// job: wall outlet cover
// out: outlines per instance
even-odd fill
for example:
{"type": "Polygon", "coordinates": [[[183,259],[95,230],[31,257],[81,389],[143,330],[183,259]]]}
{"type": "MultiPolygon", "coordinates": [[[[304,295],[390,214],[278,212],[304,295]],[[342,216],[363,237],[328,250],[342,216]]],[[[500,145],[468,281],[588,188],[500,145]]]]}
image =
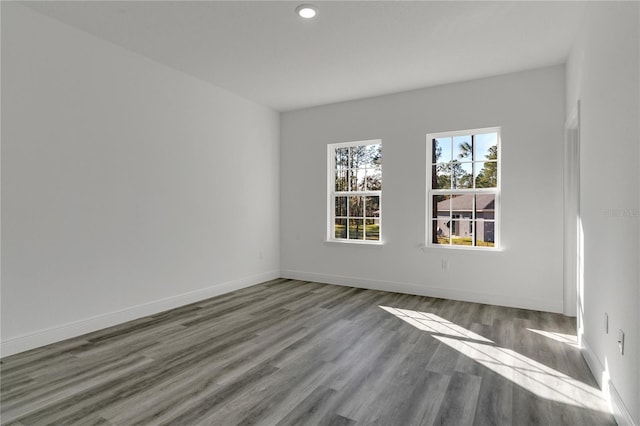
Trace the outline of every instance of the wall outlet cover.
{"type": "Polygon", "coordinates": [[[622,355],[624,355],[624,334],[623,330],[619,330],[618,340],[618,344],[621,356],[622,355]]]}

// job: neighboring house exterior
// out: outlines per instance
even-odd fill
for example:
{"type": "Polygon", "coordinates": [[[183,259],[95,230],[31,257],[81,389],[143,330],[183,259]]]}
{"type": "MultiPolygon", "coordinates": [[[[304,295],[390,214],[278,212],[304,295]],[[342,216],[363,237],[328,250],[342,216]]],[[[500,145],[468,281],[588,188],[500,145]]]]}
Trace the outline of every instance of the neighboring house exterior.
{"type": "Polygon", "coordinates": [[[437,203],[437,236],[447,238],[471,238],[475,237],[477,241],[482,241],[490,243],[494,243],[495,239],[494,233],[495,231],[495,194],[461,194],[448,198],[437,203]],[[475,198],[475,221],[473,216],[474,206],[474,196],[475,198]]]}

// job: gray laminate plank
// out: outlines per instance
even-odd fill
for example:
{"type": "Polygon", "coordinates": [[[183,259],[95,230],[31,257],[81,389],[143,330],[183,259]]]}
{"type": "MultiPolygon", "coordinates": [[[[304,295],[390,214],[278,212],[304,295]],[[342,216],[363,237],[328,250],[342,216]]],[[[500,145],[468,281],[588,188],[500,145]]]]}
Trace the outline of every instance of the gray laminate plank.
{"type": "Polygon", "coordinates": [[[556,314],[292,280],[278,279],[149,316],[0,360],[1,424],[27,426],[54,424],[175,425],[226,424],[409,425],[447,424],[451,425],[564,424],[607,425],[616,424],[578,348],[552,338],[575,333],[575,321],[556,314]]]}
{"type": "Polygon", "coordinates": [[[297,363],[292,363],[285,369],[279,369],[276,373],[246,387],[244,391],[233,398],[222,407],[209,415],[203,422],[209,424],[254,424],[262,422],[261,418],[268,411],[274,411],[279,419],[284,418],[286,407],[291,405],[291,400],[297,400],[296,395],[309,395],[315,389],[325,373],[330,371],[325,362],[317,356],[312,356],[297,363]]]}
{"type": "Polygon", "coordinates": [[[479,394],[482,380],[481,377],[455,372],[452,376],[448,387],[437,415],[434,424],[439,425],[457,425],[461,426],[473,424],[479,394]]]}
{"type": "Polygon", "coordinates": [[[62,359],[69,358],[72,356],[71,352],[79,347],[91,344],[83,338],[76,338],[32,350],[0,359],[0,371],[2,375],[3,383],[10,378],[24,374],[28,374],[46,366],[57,363],[62,359]]]}
{"type": "Polygon", "coordinates": [[[513,412],[512,417],[514,421],[532,425],[547,425],[557,421],[557,416],[553,416],[553,406],[548,399],[538,396],[540,392],[546,392],[547,383],[540,381],[535,373],[537,361],[532,358],[537,352],[537,348],[534,344],[534,336],[528,329],[533,328],[538,315],[534,312],[519,311],[520,318],[513,320],[514,328],[514,351],[526,359],[524,363],[518,363],[516,358],[516,368],[514,372],[513,403],[513,412]],[[527,360],[535,361],[533,363],[527,360]]]}
{"type": "Polygon", "coordinates": [[[232,413],[238,419],[237,424],[248,425],[258,425],[262,424],[269,425],[275,424],[283,419],[308,397],[319,386],[325,375],[330,374],[335,370],[336,365],[331,363],[323,363],[321,369],[312,370],[308,367],[317,367],[317,362],[299,367],[294,367],[283,373],[288,379],[283,383],[287,385],[282,385],[283,381],[279,380],[272,385],[272,390],[267,397],[253,402],[252,406],[240,412],[232,413]]]}
{"type": "Polygon", "coordinates": [[[452,375],[455,371],[461,353],[444,343],[439,343],[432,356],[426,365],[426,369],[438,373],[452,375]]]}
{"type": "Polygon", "coordinates": [[[491,335],[491,327],[480,323],[474,323],[468,329],[469,333],[467,338],[460,338],[457,343],[459,342],[459,350],[461,355],[456,364],[455,370],[463,373],[480,376],[485,372],[487,367],[476,360],[485,355],[490,358],[489,361],[504,362],[500,357],[502,350],[489,338],[491,335]],[[488,341],[482,341],[484,337],[488,341]]]}
{"type": "Polygon", "coordinates": [[[206,418],[217,411],[236,396],[245,393],[247,387],[255,388],[260,385],[261,381],[265,378],[276,373],[278,369],[268,364],[262,364],[247,371],[237,380],[221,387],[214,393],[198,400],[197,400],[181,413],[163,423],[164,424],[197,424],[204,421],[206,418]]]}
{"type": "Polygon", "coordinates": [[[423,395],[412,402],[415,407],[413,413],[413,420],[407,423],[413,425],[420,425],[429,426],[434,424],[440,408],[446,395],[446,391],[451,380],[451,376],[425,370],[424,375],[416,385],[415,391],[417,395],[423,395]]]}
{"type": "Polygon", "coordinates": [[[193,402],[215,393],[220,386],[215,382],[216,376],[203,368],[197,376],[187,371],[155,386],[151,386],[132,395],[128,398],[110,403],[100,410],[101,416],[116,424],[122,425],[145,424],[156,424],[171,417],[180,411],[181,407],[190,406],[193,402]]]}
{"type": "Polygon", "coordinates": [[[478,400],[473,422],[474,426],[506,426],[516,424],[514,421],[512,408],[513,404],[513,383],[512,381],[492,372],[483,372],[481,375],[482,381],[478,396],[478,400]]]}
{"type": "Polygon", "coordinates": [[[375,358],[371,358],[368,364],[363,368],[348,374],[349,380],[346,384],[345,394],[349,394],[350,398],[343,401],[336,408],[336,412],[345,417],[359,421],[367,413],[371,413],[371,408],[385,402],[381,396],[396,374],[399,366],[413,348],[413,345],[402,345],[395,335],[385,342],[381,342],[380,346],[377,350],[378,354],[375,358]]]}
{"type": "Polygon", "coordinates": [[[289,413],[280,421],[275,425],[282,426],[293,426],[305,424],[321,425],[322,418],[327,418],[327,414],[333,415],[331,408],[337,401],[340,397],[339,393],[334,389],[323,386],[319,386],[306,398],[301,402],[289,413]]]}
{"type": "Polygon", "coordinates": [[[396,424],[407,425],[431,423],[444,399],[450,376],[433,372],[423,369],[418,359],[408,356],[400,364],[400,373],[393,373],[382,382],[369,390],[370,395],[365,404],[361,405],[357,411],[353,412],[350,416],[360,424],[373,425],[387,425],[396,424]],[[415,395],[428,395],[428,398],[420,398],[415,395]]]}
{"type": "MultiPolygon", "coordinates": [[[[94,377],[88,380],[72,378],[68,379],[65,387],[57,383],[42,387],[38,392],[26,395],[21,399],[2,404],[2,415],[3,421],[19,420],[27,424],[31,424],[34,419],[28,420],[32,415],[37,416],[39,411],[46,411],[53,407],[65,406],[70,404],[74,404],[79,395],[86,395],[89,390],[94,387],[96,383],[113,382],[117,382],[142,366],[150,364],[150,360],[142,357],[138,357],[121,363],[115,370],[105,372],[98,377],[94,377]]],[[[48,418],[47,414],[43,417],[48,418]]]]}

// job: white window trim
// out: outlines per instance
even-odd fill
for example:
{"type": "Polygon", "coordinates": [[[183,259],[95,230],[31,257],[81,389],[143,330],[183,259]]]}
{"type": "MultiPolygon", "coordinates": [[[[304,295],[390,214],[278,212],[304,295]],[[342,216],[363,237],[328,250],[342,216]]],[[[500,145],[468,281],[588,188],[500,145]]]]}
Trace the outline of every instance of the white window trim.
{"type": "Polygon", "coordinates": [[[502,160],[501,137],[501,127],[475,128],[474,129],[432,133],[426,135],[426,194],[425,227],[425,244],[423,249],[462,250],[466,251],[497,252],[502,251],[501,240],[501,230],[502,226],[501,217],[501,168],[502,160]],[[498,160],[497,161],[497,188],[458,189],[432,189],[432,151],[433,147],[432,142],[433,138],[462,136],[469,135],[483,134],[486,133],[497,133],[498,160]],[[495,225],[494,236],[494,247],[433,244],[433,234],[432,219],[433,195],[444,194],[468,194],[489,193],[495,194],[495,202],[494,221],[495,225]]]}
{"type": "Polygon", "coordinates": [[[325,243],[336,244],[343,244],[367,246],[379,246],[383,245],[383,220],[382,215],[383,205],[382,190],[370,191],[344,191],[345,195],[379,196],[379,205],[380,209],[379,224],[379,232],[380,238],[378,241],[374,240],[356,240],[336,239],[333,230],[335,210],[335,197],[340,196],[342,192],[335,192],[335,174],[336,170],[335,159],[335,149],[340,148],[364,145],[371,145],[382,144],[382,139],[367,140],[327,144],[327,224],[326,228],[327,230],[325,243]]]}

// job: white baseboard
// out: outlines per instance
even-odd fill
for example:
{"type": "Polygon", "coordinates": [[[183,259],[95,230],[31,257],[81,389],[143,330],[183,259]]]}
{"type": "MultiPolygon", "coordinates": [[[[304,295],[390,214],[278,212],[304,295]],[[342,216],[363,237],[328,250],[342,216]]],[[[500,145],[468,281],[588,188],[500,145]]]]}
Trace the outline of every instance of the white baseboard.
{"type": "Polygon", "coordinates": [[[226,293],[254,285],[280,277],[280,271],[271,271],[265,273],[254,275],[218,284],[205,288],[134,306],[121,310],[99,315],[74,322],[51,327],[4,340],[0,344],[0,356],[4,357],[57,342],[143,317],[226,293]]]}
{"type": "Polygon", "coordinates": [[[619,426],[638,426],[634,421],[629,411],[610,378],[609,373],[592,350],[583,335],[582,340],[582,354],[595,378],[608,401],[610,409],[614,416],[616,421],[619,426]]]}
{"type": "Polygon", "coordinates": [[[550,301],[476,292],[400,282],[383,281],[353,277],[288,270],[281,270],[281,278],[287,278],[361,288],[418,295],[464,301],[489,304],[558,313],[563,313],[563,301],[550,301]]]}

